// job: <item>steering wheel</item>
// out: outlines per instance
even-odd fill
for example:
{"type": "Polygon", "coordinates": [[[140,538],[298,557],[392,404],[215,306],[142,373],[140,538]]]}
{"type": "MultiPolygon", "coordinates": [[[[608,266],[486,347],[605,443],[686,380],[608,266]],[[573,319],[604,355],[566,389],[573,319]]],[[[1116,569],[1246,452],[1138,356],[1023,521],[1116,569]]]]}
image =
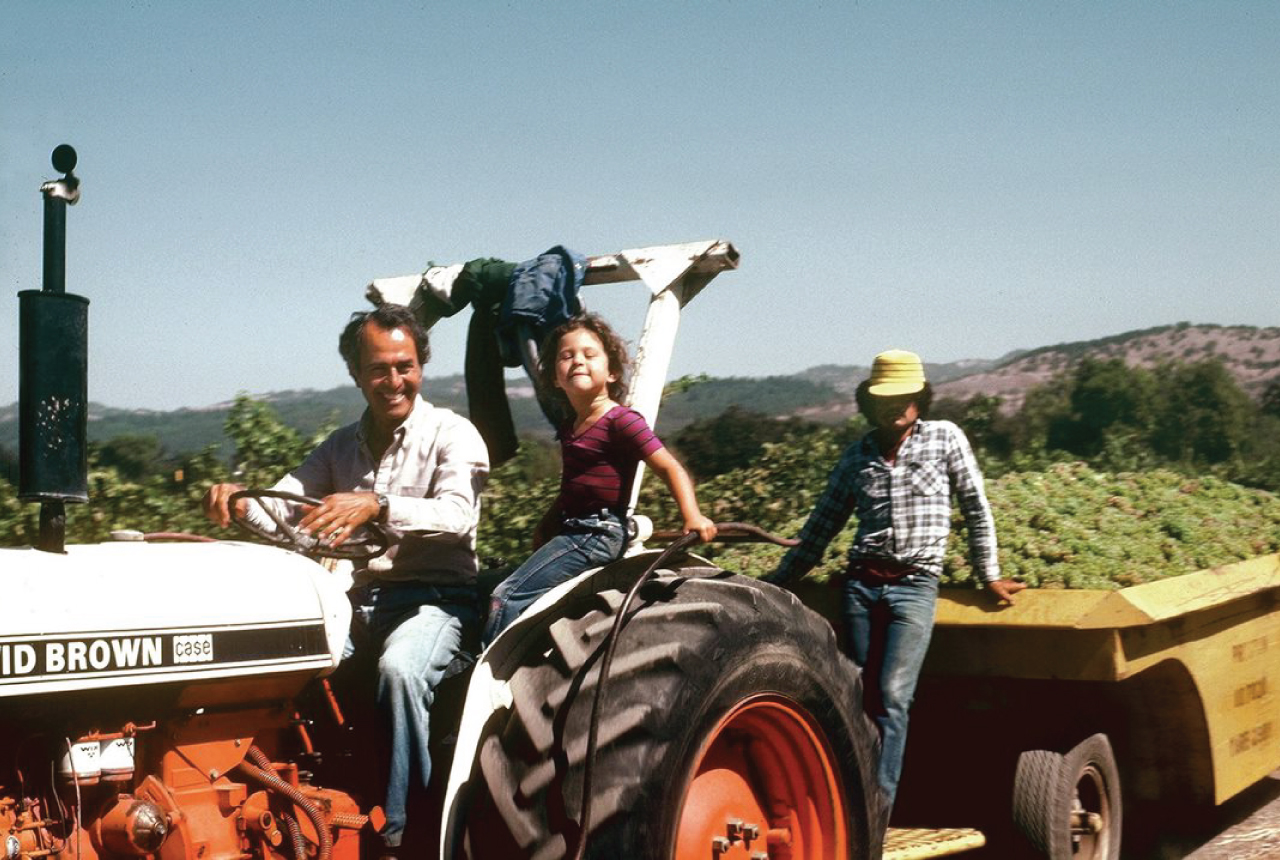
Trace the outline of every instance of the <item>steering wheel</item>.
{"type": "Polygon", "coordinates": [[[344,559],[363,561],[378,557],[386,552],[390,544],[390,538],[380,525],[371,521],[361,525],[364,535],[347,540],[336,548],[318,538],[300,531],[290,525],[273,507],[262,501],[267,498],[274,498],[305,505],[316,506],[322,504],[321,500],[287,492],[265,489],[252,488],[234,492],[228,499],[228,508],[233,522],[240,528],[272,545],[313,557],[344,559]],[[239,514],[235,504],[241,499],[250,499],[257,502],[275,524],[278,530],[272,531],[239,514]]]}

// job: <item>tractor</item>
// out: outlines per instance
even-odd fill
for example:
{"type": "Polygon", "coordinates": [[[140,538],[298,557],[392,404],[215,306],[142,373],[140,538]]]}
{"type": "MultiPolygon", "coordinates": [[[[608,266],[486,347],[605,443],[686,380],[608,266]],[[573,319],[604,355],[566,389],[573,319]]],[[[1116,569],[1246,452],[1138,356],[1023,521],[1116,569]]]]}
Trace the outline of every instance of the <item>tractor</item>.
{"type": "MultiPolygon", "coordinates": [[[[36,547],[0,549],[0,567],[10,587],[0,628],[0,860],[102,860],[143,856],[165,860],[357,860],[384,820],[362,778],[358,739],[327,676],[337,670],[350,619],[342,566],[323,562],[318,547],[284,533],[281,546],[122,531],[102,545],[67,544],[64,505],[86,501],[87,299],[65,292],[65,213],[80,197],[74,150],[63,146],[53,156],[62,178],[45,183],[44,287],[20,293],[20,497],[42,505],[36,547]]],[[[546,595],[480,654],[476,647],[455,663],[432,708],[438,783],[409,824],[419,835],[415,856],[458,858],[874,858],[880,856],[884,828],[874,776],[878,741],[862,710],[859,671],[839,652],[831,626],[787,591],[718,568],[692,552],[687,538],[653,550],[651,523],[634,513],[631,545],[622,560],[583,574],[546,595]]],[[[651,292],[630,403],[654,422],[681,309],[719,272],[737,267],[738,251],[725,241],[632,250],[591,258],[586,284],[640,280],[651,292]]],[[[373,281],[370,298],[412,305],[415,277],[373,281]]]]}

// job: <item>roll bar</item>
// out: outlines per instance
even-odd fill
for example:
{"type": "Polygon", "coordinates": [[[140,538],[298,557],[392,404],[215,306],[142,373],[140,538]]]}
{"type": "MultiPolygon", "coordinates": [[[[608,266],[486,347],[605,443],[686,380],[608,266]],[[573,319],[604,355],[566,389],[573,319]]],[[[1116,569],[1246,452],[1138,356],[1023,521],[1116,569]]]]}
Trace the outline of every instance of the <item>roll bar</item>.
{"type": "MultiPolygon", "coordinates": [[[[642,414],[652,427],[656,424],[682,308],[697,295],[720,273],[739,267],[739,253],[731,243],[722,240],[703,241],[648,247],[589,257],[583,285],[611,284],[634,281],[641,281],[651,293],[643,326],[636,348],[627,404],[642,414]]],[[[450,267],[434,267],[421,274],[375,279],[366,289],[366,297],[375,304],[387,302],[409,306],[418,290],[426,288],[432,272],[450,267]]],[[[633,486],[627,514],[634,512],[644,473],[644,466],[641,462],[633,486]]],[[[428,325],[436,320],[423,320],[428,325]]]]}

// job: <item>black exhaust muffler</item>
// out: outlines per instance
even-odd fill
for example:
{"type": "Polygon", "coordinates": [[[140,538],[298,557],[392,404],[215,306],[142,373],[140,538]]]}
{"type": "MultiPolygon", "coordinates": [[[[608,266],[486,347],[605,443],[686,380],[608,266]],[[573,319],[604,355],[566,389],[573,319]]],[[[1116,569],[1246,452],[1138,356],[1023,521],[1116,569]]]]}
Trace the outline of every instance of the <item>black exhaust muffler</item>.
{"type": "Polygon", "coordinates": [[[87,502],[87,333],[88,299],[65,292],[65,259],[66,207],[79,201],[79,179],[72,174],[77,160],[74,148],[64,144],[53,150],[53,164],[64,178],[44,183],[44,253],[43,290],[19,291],[19,498],[42,503],[37,548],[52,552],[65,551],[65,503],[87,502]]]}

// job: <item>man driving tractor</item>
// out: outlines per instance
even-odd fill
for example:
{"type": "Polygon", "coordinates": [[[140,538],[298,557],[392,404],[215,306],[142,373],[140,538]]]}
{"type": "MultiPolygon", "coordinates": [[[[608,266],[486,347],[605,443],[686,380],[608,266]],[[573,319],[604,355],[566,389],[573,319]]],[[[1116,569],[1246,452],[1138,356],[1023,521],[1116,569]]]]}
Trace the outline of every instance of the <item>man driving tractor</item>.
{"type": "MultiPolygon", "coordinates": [[[[389,858],[402,843],[406,822],[406,804],[411,785],[426,786],[430,777],[429,712],[435,689],[460,648],[464,625],[475,623],[476,536],[481,492],[489,471],[488,449],[470,421],[421,398],[422,368],[429,358],[428,335],[406,307],[386,305],[353,315],[340,337],[339,350],[368,407],[359,421],[336,430],[272,490],[312,497],[320,504],[304,506],[299,529],[331,548],[341,547],[365,524],[376,523],[388,534],[388,548],[382,555],[356,562],[355,583],[349,594],[354,618],[343,658],[377,648],[377,703],[386,738],[386,825],[381,834],[389,858]]],[[[205,514],[221,526],[229,525],[233,506],[238,516],[264,523],[263,515],[242,498],[230,501],[243,486],[223,483],[211,487],[204,499],[205,514]]]]}

